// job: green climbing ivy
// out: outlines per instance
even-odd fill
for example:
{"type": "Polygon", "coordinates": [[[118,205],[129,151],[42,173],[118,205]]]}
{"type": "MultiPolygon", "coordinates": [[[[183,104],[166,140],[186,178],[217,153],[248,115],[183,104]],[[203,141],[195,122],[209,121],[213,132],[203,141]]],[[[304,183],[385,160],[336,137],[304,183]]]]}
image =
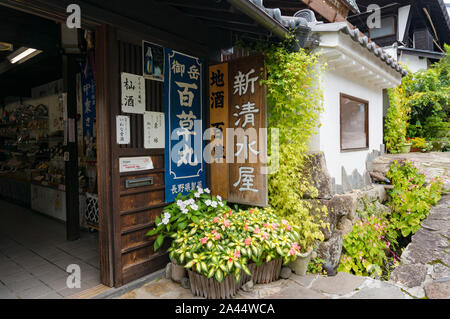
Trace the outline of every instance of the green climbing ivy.
{"type": "Polygon", "coordinates": [[[277,215],[300,227],[301,233],[300,245],[303,251],[308,250],[318,240],[324,239],[321,229],[328,226],[323,220],[326,215],[326,207],[313,200],[303,200],[303,195],[307,193],[316,197],[318,193],[304,167],[305,162],[307,161],[310,141],[320,124],[320,114],[323,109],[323,96],[319,81],[320,75],[324,68],[319,62],[318,55],[302,49],[298,50],[292,50],[295,39],[292,37],[282,43],[274,44],[267,44],[252,50],[264,53],[266,70],[267,74],[263,82],[267,87],[269,142],[268,149],[269,160],[274,163],[276,154],[271,153],[272,129],[278,129],[278,140],[279,150],[278,157],[279,169],[268,176],[269,203],[277,215]]]}

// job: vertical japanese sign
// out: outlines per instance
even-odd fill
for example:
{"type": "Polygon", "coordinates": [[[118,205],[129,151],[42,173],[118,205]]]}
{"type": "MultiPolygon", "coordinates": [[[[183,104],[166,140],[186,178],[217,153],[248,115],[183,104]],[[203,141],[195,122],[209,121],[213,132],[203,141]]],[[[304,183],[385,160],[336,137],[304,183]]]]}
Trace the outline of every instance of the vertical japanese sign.
{"type": "Polygon", "coordinates": [[[262,55],[244,57],[229,63],[230,82],[230,100],[229,117],[230,127],[235,130],[228,130],[234,135],[227,134],[227,161],[229,165],[229,187],[228,202],[264,206],[268,206],[268,200],[266,166],[267,143],[266,134],[266,111],[265,88],[260,82],[264,71],[264,60],[262,55]]]}
{"type": "Polygon", "coordinates": [[[120,115],[116,116],[116,136],[117,144],[129,144],[130,142],[130,117],[128,116],[127,116],[120,115]]]}
{"type": "Polygon", "coordinates": [[[170,49],[165,48],[165,73],[164,90],[165,98],[164,105],[166,117],[165,180],[165,202],[172,202],[178,193],[186,194],[195,187],[206,187],[205,168],[203,157],[203,132],[202,123],[204,111],[203,102],[203,61],[198,58],[192,57],[170,49]]]}
{"type": "Polygon", "coordinates": [[[122,72],[121,75],[121,96],[122,100],[121,104],[122,108],[122,112],[127,113],[143,114],[145,110],[145,81],[143,76],[122,72]]]}
{"type": "Polygon", "coordinates": [[[96,114],[96,86],[92,68],[91,64],[87,62],[83,62],[81,66],[81,89],[82,93],[83,129],[83,135],[87,137],[93,137],[94,135],[96,114]]]}
{"type": "Polygon", "coordinates": [[[229,180],[228,167],[226,163],[226,130],[229,126],[228,116],[229,108],[228,63],[213,65],[209,67],[209,110],[210,124],[208,138],[210,138],[210,143],[205,149],[205,153],[212,158],[208,161],[210,164],[211,190],[213,195],[219,195],[226,199],[228,195],[229,180]]]}
{"type": "Polygon", "coordinates": [[[149,149],[153,149],[164,148],[165,138],[165,123],[164,113],[160,112],[144,112],[143,121],[144,119],[144,148],[149,149]]]}

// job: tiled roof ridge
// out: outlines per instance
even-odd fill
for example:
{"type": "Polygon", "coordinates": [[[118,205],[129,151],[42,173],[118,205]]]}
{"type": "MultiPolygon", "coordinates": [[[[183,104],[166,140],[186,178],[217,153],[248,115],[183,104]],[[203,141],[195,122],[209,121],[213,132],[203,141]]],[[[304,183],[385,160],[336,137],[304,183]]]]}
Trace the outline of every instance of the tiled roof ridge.
{"type": "Polygon", "coordinates": [[[321,31],[340,31],[350,36],[355,42],[359,42],[361,46],[365,47],[370,51],[395,70],[405,76],[408,74],[395,59],[390,56],[373,41],[362,33],[361,33],[359,29],[350,27],[347,22],[323,23],[310,23],[305,19],[301,17],[287,16],[282,16],[280,8],[265,8],[263,4],[263,0],[248,0],[266,12],[272,18],[280,23],[286,28],[295,30],[300,27],[312,27],[314,31],[319,31],[316,29],[321,29],[321,31]]]}

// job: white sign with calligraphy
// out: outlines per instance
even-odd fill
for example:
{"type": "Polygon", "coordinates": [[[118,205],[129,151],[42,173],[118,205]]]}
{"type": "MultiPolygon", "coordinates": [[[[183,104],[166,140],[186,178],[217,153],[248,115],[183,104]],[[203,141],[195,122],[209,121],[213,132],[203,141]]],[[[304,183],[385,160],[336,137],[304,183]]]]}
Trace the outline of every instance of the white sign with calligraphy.
{"type": "Polygon", "coordinates": [[[144,121],[144,148],[149,149],[160,149],[165,147],[165,122],[164,113],[160,112],[145,112],[143,117],[144,121]]]}
{"type": "Polygon", "coordinates": [[[120,115],[116,117],[116,139],[118,144],[129,144],[130,142],[130,120],[129,116],[126,116],[120,115]]]}
{"type": "Polygon", "coordinates": [[[119,161],[119,169],[120,173],[125,172],[131,172],[136,171],[149,170],[154,168],[151,158],[152,157],[146,156],[144,157],[134,157],[120,158],[119,161]]]}
{"type": "Polygon", "coordinates": [[[128,113],[143,114],[145,111],[145,80],[143,76],[122,72],[121,75],[121,98],[122,112],[128,113]]]}

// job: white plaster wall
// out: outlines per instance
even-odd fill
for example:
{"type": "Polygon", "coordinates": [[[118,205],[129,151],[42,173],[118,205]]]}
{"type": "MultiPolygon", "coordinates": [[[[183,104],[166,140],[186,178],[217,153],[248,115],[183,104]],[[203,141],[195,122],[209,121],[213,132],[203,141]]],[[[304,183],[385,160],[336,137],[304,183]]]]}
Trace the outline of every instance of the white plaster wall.
{"type": "Polygon", "coordinates": [[[414,73],[420,70],[426,70],[428,67],[428,63],[427,58],[421,58],[417,56],[407,54],[404,52],[400,55],[399,61],[403,63],[407,66],[410,71],[414,73]]]}
{"type": "Polygon", "coordinates": [[[322,83],[324,98],[324,111],[321,116],[321,124],[320,133],[315,138],[315,149],[319,138],[320,150],[324,152],[330,176],[335,178],[336,184],[342,185],[342,167],[344,167],[347,174],[351,174],[355,169],[362,175],[365,171],[365,163],[368,154],[374,150],[379,150],[380,146],[383,142],[383,97],[381,88],[375,88],[371,85],[354,77],[351,77],[338,71],[327,71],[323,74],[322,83]],[[340,152],[340,93],[346,94],[369,101],[369,150],[349,152],[340,152]]]}

